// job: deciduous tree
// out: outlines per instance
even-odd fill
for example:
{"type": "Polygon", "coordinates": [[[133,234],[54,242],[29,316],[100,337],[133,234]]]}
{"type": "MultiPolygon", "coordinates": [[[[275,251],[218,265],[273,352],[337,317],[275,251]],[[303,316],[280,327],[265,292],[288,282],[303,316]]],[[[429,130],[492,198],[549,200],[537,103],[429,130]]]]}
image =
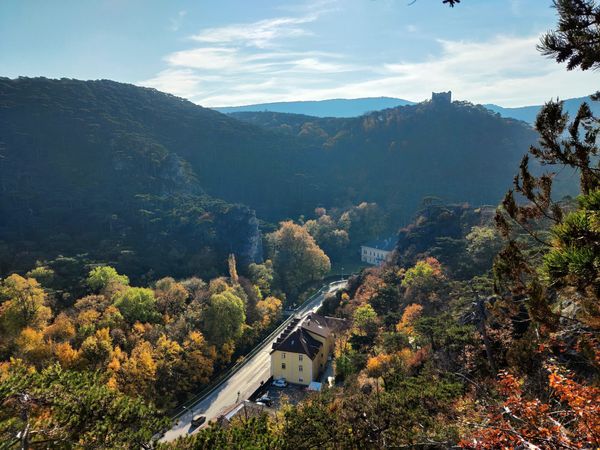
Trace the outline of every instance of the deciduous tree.
{"type": "Polygon", "coordinates": [[[284,292],[293,296],[298,294],[301,286],[310,281],[321,279],[331,268],[330,261],[326,254],[319,248],[312,236],[302,227],[290,221],[280,223],[280,228],[267,236],[273,263],[273,267],[280,285],[284,292]]]}
{"type": "Polygon", "coordinates": [[[243,301],[232,292],[231,288],[225,291],[211,295],[209,302],[204,312],[202,323],[203,333],[210,342],[220,348],[227,341],[234,340],[242,334],[242,326],[245,321],[245,310],[243,301]]]}
{"type": "Polygon", "coordinates": [[[16,274],[12,274],[0,283],[0,300],[4,300],[0,305],[0,316],[2,325],[5,330],[12,334],[18,334],[23,328],[28,327],[38,330],[45,326],[52,314],[51,310],[46,304],[46,294],[35,279],[31,278],[24,278],[16,274]]]}
{"type": "Polygon", "coordinates": [[[156,306],[156,302],[153,290],[146,288],[130,287],[116,295],[114,303],[128,323],[132,324],[136,322],[153,322],[158,320],[159,316],[156,306]]]}

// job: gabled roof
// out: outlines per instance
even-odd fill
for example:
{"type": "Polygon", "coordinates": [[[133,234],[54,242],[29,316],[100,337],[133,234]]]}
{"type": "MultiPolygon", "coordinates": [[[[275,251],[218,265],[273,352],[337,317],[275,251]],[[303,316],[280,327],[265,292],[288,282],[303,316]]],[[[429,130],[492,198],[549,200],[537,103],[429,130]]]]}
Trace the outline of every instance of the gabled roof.
{"type": "Polygon", "coordinates": [[[311,312],[301,324],[301,328],[302,328],[313,333],[326,338],[329,337],[332,331],[328,325],[326,319],[319,315],[312,313],[311,312]]]}
{"type": "Polygon", "coordinates": [[[280,343],[273,346],[273,351],[280,351],[285,352],[305,354],[312,360],[318,354],[322,344],[310,335],[307,331],[302,328],[298,328],[280,343]]]}

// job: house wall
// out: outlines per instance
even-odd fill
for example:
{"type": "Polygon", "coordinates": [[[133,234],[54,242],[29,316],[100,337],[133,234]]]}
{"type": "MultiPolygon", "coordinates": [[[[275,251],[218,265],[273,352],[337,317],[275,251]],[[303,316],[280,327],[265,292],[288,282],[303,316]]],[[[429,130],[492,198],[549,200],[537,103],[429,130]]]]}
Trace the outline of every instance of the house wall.
{"type": "Polygon", "coordinates": [[[317,357],[314,362],[307,355],[276,350],[271,353],[271,373],[273,379],[284,378],[289,382],[297,384],[308,385],[313,381],[314,367],[318,367],[317,357]]]}
{"type": "Polygon", "coordinates": [[[334,338],[333,334],[326,338],[308,330],[307,331],[310,335],[317,340],[322,343],[321,349],[314,359],[316,369],[313,373],[315,377],[313,381],[315,381],[319,375],[324,369],[327,363],[327,359],[330,354],[333,350],[334,342],[334,338]]]}
{"type": "Polygon", "coordinates": [[[365,246],[361,246],[361,261],[369,263],[369,264],[378,265],[385,261],[392,252],[384,250],[365,246]]]}

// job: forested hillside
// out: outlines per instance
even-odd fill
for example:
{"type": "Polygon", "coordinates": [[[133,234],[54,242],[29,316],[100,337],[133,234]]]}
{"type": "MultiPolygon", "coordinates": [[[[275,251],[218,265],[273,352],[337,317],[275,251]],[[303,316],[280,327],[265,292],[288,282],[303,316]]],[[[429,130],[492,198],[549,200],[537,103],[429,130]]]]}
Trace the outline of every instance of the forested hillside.
{"type": "Polygon", "coordinates": [[[257,220],[251,209],[227,203],[242,203],[257,211],[259,218],[275,221],[308,213],[318,206],[344,207],[367,200],[383,206],[393,223],[401,223],[411,216],[425,196],[440,196],[446,200],[496,204],[518,164],[520,152],[535,140],[535,133],[524,124],[499,118],[481,108],[462,103],[446,104],[427,103],[387,110],[352,119],[324,119],[272,113],[249,113],[235,116],[262,126],[243,122],[158,91],[107,81],[54,80],[21,78],[13,80],[0,80],[0,125],[2,140],[0,150],[0,271],[26,270],[36,262],[63,256],[110,262],[132,277],[163,275],[187,276],[193,273],[219,274],[229,251],[236,253],[242,262],[260,259],[261,246],[257,220]]]}
{"type": "MultiPolygon", "coordinates": [[[[600,449],[600,118],[597,107],[550,100],[538,112],[533,127],[466,102],[451,102],[447,93],[434,95],[431,101],[388,109],[352,118],[325,118],[270,112],[245,112],[228,116],[156,90],[108,81],[34,78],[0,79],[0,449],[282,449],[551,450],[600,449]],[[381,265],[360,266],[359,253],[381,265]]],[[[571,69],[600,69],[600,4],[594,0],[553,0],[559,19],[555,30],[543,34],[537,49],[571,69]]],[[[252,35],[257,46],[279,54],[268,38],[285,33],[306,37],[300,25],[316,22],[320,12],[312,16],[258,21],[253,26],[216,28],[192,38],[225,51],[237,65],[240,53],[224,50],[239,35],[252,35]]],[[[474,1],[436,0],[451,7],[472,8],[474,1]]],[[[590,99],[600,105],[600,92],[590,99]]],[[[229,56],[218,63],[229,67],[229,56]]]]}
{"type": "MultiPolygon", "coordinates": [[[[285,139],[178,98],[151,90],[108,81],[86,82],[66,79],[58,80],[20,78],[0,80],[0,273],[30,268],[38,260],[54,259],[60,255],[86,260],[111,262],[134,279],[146,274],[151,279],[161,275],[186,276],[192,274],[214,275],[223,271],[227,255],[233,251],[244,264],[260,259],[262,252],[257,217],[247,206],[233,205],[210,196],[206,192],[238,202],[262,206],[261,212],[277,217],[303,208],[293,200],[298,198],[293,173],[303,179],[300,159],[294,147],[285,139]]],[[[317,200],[308,198],[312,207],[317,200]]]]}
{"type": "MultiPolygon", "coordinates": [[[[349,320],[352,327],[336,337],[335,362],[336,386],[275,414],[241,421],[227,429],[213,427],[163,448],[180,449],[257,445],[267,448],[377,448],[494,450],[499,449],[594,449],[600,445],[600,169],[598,164],[600,120],[586,102],[570,120],[563,102],[549,101],[536,117],[535,126],[541,138],[524,153],[511,186],[497,208],[473,208],[465,204],[445,204],[429,199],[407,227],[401,229],[393,256],[383,266],[366,270],[350,279],[346,290],[327,298],[320,312],[349,320]],[[579,197],[555,202],[553,173],[533,174],[532,163],[544,166],[556,163],[579,174],[579,197]]],[[[583,70],[600,67],[597,46],[600,5],[592,1],[555,0],[560,19],[556,30],[544,34],[539,47],[545,55],[583,70]]],[[[462,3],[458,0],[444,0],[453,7],[462,3]]]]}
{"type": "MultiPolygon", "coordinates": [[[[249,105],[213,108],[227,114],[232,114],[248,112],[267,112],[306,115],[323,118],[328,117],[355,117],[384,109],[415,104],[415,102],[395,98],[382,97],[378,98],[336,99],[317,101],[267,103],[249,105]]],[[[530,124],[534,124],[537,115],[543,106],[539,104],[514,107],[504,107],[494,104],[483,104],[485,108],[497,113],[503,117],[524,121],[530,124]]],[[[586,97],[563,99],[566,111],[571,115],[575,115],[579,107],[584,101],[590,102],[590,96],[586,97]]],[[[599,109],[592,103],[592,108],[596,114],[599,109]]]]}
{"type": "Polygon", "coordinates": [[[501,118],[482,107],[462,102],[445,103],[425,102],[420,104],[389,109],[350,119],[320,118],[298,115],[263,112],[231,114],[232,116],[286,135],[294,136],[323,150],[323,157],[328,161],[324,174],[330,183],[330,187],[340,199],[356,197],[383,205],[400,221],[405,221],[415,212],[424,196],[438,196],[446,201],[467,202],[474,204],[496,204],[502,196],[518,165],[523,149],[535,142],[536,134],[530,127],[519,121],[501,118]]]}

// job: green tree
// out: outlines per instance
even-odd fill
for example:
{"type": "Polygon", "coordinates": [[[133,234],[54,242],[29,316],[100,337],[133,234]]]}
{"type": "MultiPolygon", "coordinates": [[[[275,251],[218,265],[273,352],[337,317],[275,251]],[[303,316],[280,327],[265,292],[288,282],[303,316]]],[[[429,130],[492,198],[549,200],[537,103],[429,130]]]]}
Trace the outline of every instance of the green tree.
{"type": "Polygon", "coordinates": [[[50,268],[46,266],[41,265],[27,272],[26,276],[29,278],[33,278],[46,288],[50,287],[55,277],[55,272],[50,268]]]}
{"type": "Polygon", "coordinates": [[[566,62],[569,70],[579,67],[583,70],[600,68],[600,6],[593,0],[553,0],[553,6],[558,10],[559,20],[557,29],[549,32],[544,35],[538,48],[545,55],[553,57],[560,63],[566,62]]]}
{"type": "Polygon", "coordinates": [[[494,228],[482,226],[474,226],[466,237],[467,243],[467,251],[477,264],[491,267],[493,259],[500,249],[501,247],[501,239],[497,232],[494,228]]]}
{"type": "Polygon", "coordinates": [[[342,214],[339,221],[340,226],[348,232],[350,240],[354,243],[363,243],[369,240],[380,237],[386,226],[386,219],[380,207],[375,203],[362,202],[342,214]]]}
{"type": "Polygon", "coordinates": [[[130,287],[123,291],[117,294],[114,303],[121,313],[126,321],[131,324],[137,321],[142,322],[154,322],[158,320],[160,316],[156,307],[156,302],[153,290],[146,288],[130,287]]]}
{"type": "Polygon", "coordinates": [[[229,289],[225,291],[211,295],[209,302],[203,316],[203,333],[210,342],[218,347],[223,346],[226,342],[237,339],[242,333],[242,325],[246,322],[244,302],[229,289]]]}
{"type": "Polygon", "coordinates": [[[360,332],[367,334],[367,335],[372,334],[376,331],[377,325],[377,314],[373,308],[370,304],[365,304],[355,309],[353,316],[354,324],[360,332]]]}
{"type": "Polygon", "coordinates": [[[273,266],[271,260],[267,260],[262,264],[251,263],[248,268],[249,273],[249,277],[253,284],[260,289],[260,294],[264,297],[271,295],[271,287],[273,282],[274,276],[273,266]]]}
{"type": "Polygon", "coordinates": [[[280,285],[285,293],[294,296],[298,294],[301,286],[308,282],[321,279],[331,268],[330,261],[326,254],[318,246],[312,236],[302,227],[288,221],[280,223],[280,228],[267,236],[275,272],[280,285]]]}
{"type": "Polygon", "coordinates": [[[55,448],[138,449],[148,443],[153,434],[167,424],[168,420],[162,418],[158,411],[141,400],[129,397],[107,387],[100,375],[86,372],[65,371],[53,364],[40,372],[33,372],[19,366],[12,366],[0,381],[0,440],[9,448],[18,446],[25,449],[34,448],[55,448]]]}
{"type": "Polygon", "coordinates": [[[129,278],[125,275],[121,275],[117,273],[116,269],[110,266],[99,266],[92,269],[89,273],[86,283],[93,291],[98,292],[111,288],[116,285],[121,285],[125,286],[129,285],[129,278]]]}
{"type": "Polygon", "coordinates": [[[600,297],[600,223],[600,189],[579,198],[579,208],[565,216],[564,220],[552,228],[552,248],[545,254],[543,268],[548,281],[552,286],[560,287],[575,286],[582,294],[580,303],[583,308],[582,315],[586,320],[600,316],[600,307],[597,301],[600,297]]]}
{"type": "Polygon", "coordinates": [[[303,226],[315,240],[318,245],[324,250],[326,254],[335,259],[340,256],[341,252],[350,245],[349,236],[347,230],[339,228],[334,219],[330,215],[323,214],[315,220],[308,220],[303,226]]]}
{"type": "Polygon", "coordinates": [[[440,294],[447,285],[443,282],[447,279],[443,274],[441,265],[437,259],[430,257],[419,261],[405,272],[401,284],[406,290],[404,294],[405,299],[415,302],[420,303],[424,306],[429,306],[433,308],[440,308],[440,294]]]}

